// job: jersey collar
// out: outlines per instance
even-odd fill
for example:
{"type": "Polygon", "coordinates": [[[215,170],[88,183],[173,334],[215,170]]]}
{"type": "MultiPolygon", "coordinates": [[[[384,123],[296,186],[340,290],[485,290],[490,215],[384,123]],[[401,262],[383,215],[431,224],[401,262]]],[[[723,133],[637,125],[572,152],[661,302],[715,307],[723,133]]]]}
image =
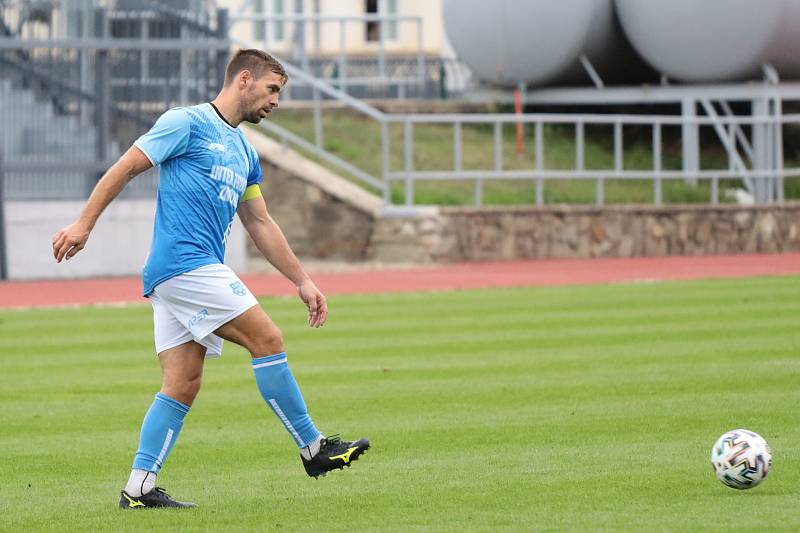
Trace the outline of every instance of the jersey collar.
{"type": "Polygon", "coordinates": [[[208,103],[215,112],[218,118],[231,129],[236,129],[236,127],[235,127],[228,122],[218,109],[213,103],[210,102],[208,103]]]}

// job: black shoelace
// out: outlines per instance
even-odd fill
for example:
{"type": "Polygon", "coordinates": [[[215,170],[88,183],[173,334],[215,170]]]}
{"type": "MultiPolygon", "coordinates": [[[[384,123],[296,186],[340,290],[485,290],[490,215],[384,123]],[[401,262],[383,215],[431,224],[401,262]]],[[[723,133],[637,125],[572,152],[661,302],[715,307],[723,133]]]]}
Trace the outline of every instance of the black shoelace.
{"type": "Polygon", "coordinates": [[[342,446],[342,442],[339,434],[336,434],[325,438],[324,448],[336,449],[342,446]]]}

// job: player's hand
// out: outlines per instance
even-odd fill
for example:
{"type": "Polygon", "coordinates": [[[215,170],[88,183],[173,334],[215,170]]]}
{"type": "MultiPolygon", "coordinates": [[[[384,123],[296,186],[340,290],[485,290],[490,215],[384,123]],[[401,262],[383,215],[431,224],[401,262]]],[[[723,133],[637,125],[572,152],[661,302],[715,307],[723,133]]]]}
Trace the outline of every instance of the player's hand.
{"type": "Polygon", "coordinates": [[[65,227],[55,234],[52,241],[54,258],[59,263],[64,259],[68,260],[84,248],[89,237],[90,229],[82,221],[77,221],[65,227]]]}
{"type": "Polygon", "coordinates": [[[300,297],[308,308],[308,323],[310,327],[318,328],[324,324],[328,315],[328,309],[326,299],[322,293],[309,278],[298,285],[298,292],[300,297]]]}

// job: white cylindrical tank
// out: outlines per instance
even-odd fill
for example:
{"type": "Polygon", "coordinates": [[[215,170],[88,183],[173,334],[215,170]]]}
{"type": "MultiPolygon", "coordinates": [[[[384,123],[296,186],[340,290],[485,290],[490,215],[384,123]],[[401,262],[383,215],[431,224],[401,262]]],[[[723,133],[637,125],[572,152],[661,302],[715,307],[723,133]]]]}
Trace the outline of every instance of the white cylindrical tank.
{"type": "Polygon", "coordinates": [[[612,0],[443,0],[443,17],[447,35],[458,56],[482,79],[493,84],[509,87],[522,83],[533,85],[580,81],[591,82],[580,61],[582,55],[586,56],[603,79],[614,77],[615,73],[636,62],[636,58],[625,41],[615,19],[612,0]]]}
{"type": "Polygon", "coordinates": [[[782,79],[800,77],[800,0],[616,0],[616,9],[623,28],[634,47],[645,60],[662,73],[679,80],[693,82],[732,81],[762,77],[762,65],[768,63],[775,67],[782,79]]]}

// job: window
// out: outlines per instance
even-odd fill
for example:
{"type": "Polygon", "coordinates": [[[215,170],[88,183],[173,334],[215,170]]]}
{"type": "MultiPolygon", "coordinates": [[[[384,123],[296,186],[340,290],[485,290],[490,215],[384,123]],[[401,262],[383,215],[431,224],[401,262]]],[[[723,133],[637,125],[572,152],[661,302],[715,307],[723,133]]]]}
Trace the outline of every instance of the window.
{"type": "MultiPolygon", "coordinates": [[[[276,41],[280,41],[284,40],[284,21],[276,21],[274,27],[274,38],[276,41]]],[[[281,16],[285,14],[284,4],[284,0],[273,0],[273,14],[281,16]]]]}
{"type": "MultiPolygon", "coordinates": [[[[396,40],[398,37],[398,24],[396,20],[386,23],[387,32],[386,39],[396,40]]],[[[396,16],[398,11],[397,8],[397,0],[386,0],[387,13],[385,14],[396,16]]]]}
{"type": "MultiPolygon", "coordinates": [[[[260,40],[260,41],[265,39],[265,22],[258,20],[253,22],[253,36],[255,40],[260,40]]],[[[252,5],[254,14],[259,15],[264,14],[264,0],[253,0],[252,5]]]]}
{"type": "MultiPolygon", "coordinates": [[[[376,21],[368,21],[366,24],[366,30],[365,39],[369,42],[375,42],[380,40],[380,24],[376,21]]],[[[374,15],[378,14],[378,0],[365,0],[365,13],[368,15],[374,15]]]]}
{"type": "MultiPolygon", "coordinates": [[[[384,16],[391,15],[397,15],[397,0],[365,0],[365,13],[368,15],[375,15],[379,14],[384,16]]],[[[366,30],[365,39],[369,42],[375,42],[380,40],[381,36],[381,23],[377,21],[370,21],[366,23],[366,30]]],[[[384,39],[395,40],[398,38],[398,26],[397,21],[389,21],[383,23],[386,33],[384,39]]]]}
{"type": "MultiPolygon", "coordinates": [[[[262,20],[253,22],[253,35],[255,40],[262,41],[268,38],[269,41],[283,41],[285,36],[284,29],[285,24],[284,21],[273,21],[271,25],[272,33],[268,36],[266,30],[267,23],[262,20]]],[[[284,6],[284,0],[252,0],[253,12],[257,15],[262,15],[267,14],[270,16],[277,16],[284,15],[285,11],[284,6]],[[271,7],[268,12],[266,8],[271,7]]]]}

